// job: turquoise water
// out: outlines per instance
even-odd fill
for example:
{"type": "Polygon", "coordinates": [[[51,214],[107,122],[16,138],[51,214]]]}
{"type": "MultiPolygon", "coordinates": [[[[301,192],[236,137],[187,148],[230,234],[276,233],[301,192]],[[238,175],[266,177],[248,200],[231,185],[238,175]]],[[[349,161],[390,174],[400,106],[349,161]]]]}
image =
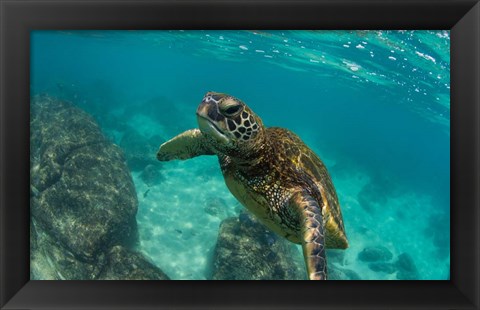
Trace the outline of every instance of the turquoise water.
{"type": "MultiPolygon", "coordinates": [[[[182,131],[197,127],[194,111],[207,91],[226,92],[243,100],[263,119],[264,125],[284,127],[296,132],[324,161],[330,172],[340,200],[350,247],[345,252],[344,264],[359,274],[362,279],[395,279],[395,274],[374,271],[357,256],[366,247],[384,245],[395,257],[405,252],[412,258],[418,271],[418,279],[448,279],[450,263],[450,53],[450,36],[448,31],[69,31],[35,31],[31,37],[31,94],[46,93],[71,101],[94,116],[107,136],[116,144],[120,144],[127,128],[133,128],[146,139],[158,137],[158,145],[182,131]]],[[[169,162],[162,165],[162,180],[156,184],[147,184],[140,178],[141,170],[131,170],[140,203],[137,217],[140,241],[137,248],[173,279],[207,279],[209,259],[217,238],[220,222],[227,217],[238,215],[240,207],[226,187],[215,156],[205,156],[185,161],[169,162]],[[219,199],[226,209],[214,217],[205,211],[206,205],[219,199]]]]}

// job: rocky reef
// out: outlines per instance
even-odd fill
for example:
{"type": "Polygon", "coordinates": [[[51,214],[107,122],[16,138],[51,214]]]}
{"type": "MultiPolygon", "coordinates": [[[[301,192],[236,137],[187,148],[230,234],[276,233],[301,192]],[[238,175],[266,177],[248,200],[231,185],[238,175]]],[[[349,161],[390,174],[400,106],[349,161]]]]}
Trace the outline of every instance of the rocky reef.
{"type": "Polygon", "coordinates": [[[31,102],[31,139],[30,160],[31,192],[31,279],[169,279],[164,273],[140,254],[130,250],[138,238],[136,225],[137,197],[130,173],[126,165],[122,151],[105,137],[92,117],[70,104],[47,96],[35,96],[31,102]]]}
{"type": "Polygon", "coordinates": [[[149,187],[151,187],[160,183],[164,180],[164,178],[158,165],[154,165],[148,164],[141,173],[140,175],[140,179],[149,187]]]}
{"type": "Polygon", "coordinates": [[[379,210],[381,210],[387,205],[389,200],[393,199],[399,196],[401,192],[396,183],[387,176],[380,173],[374,173],[371,177],[371,179],[360,191],[357,198],[360,205],[367,213],[373,214],[379,210]]]}
{"type": "Polygon", "coordinates": [[[387,261],[392,259],[393,255],[390,251],[390,250],[383,246],[375,246],[373,247],[367,247],[362,250],[358,255],[358,259],[361,261],[368,262],[387,261]]]}
{"type": "Polygon", "coordinates": [[[216,197],[214,197],[206,202],[205,205],[204,209],[205,213],[206,213],[214,217],[216,217],[222,219],[226,217],[227,215],[227,208],[228,208],[225,202],[222,198],[216,197]]]}
{"type": "Polygon", "coordinates": [[[432,238],[433,244],[436,249],[436,253],[439,259],[446,259],[450,254],[450,234],[445,232],[450,232],[450,216],[448,212],[440,212],[438,213],[434,213],[429,216],[428,224],[425,229],[424,233],[427,238],[432,238]]]}
{"type": "Polygon", "coordinates": [[[346,267],[348,266],[348,262],[346,262],[346,254],[345,250],[341,249],[327,249],[326,251],[328,266],[328,280],[362,280],[359,274],[353,270],[346,267]]]}
{"type": "Polygon", "coordinates": [[[398,269],[397,276],[396,274],[397,279],[402,280],[416,280],[420,279],[416,266],[411,256],[407,253],[403,253],[398,256],[396,263],[395,261],[395,265],[398,269]]]}
{"type": "Polygon", "coordinates": [[[158,136],[151,137],[150,139],[143,136],[134,129],[131,128],[125,131],[119,145],[123,150],[128,167],[134,171],[142,171],[148,166],[158,168],[162,164],[155,158],[159,146],[164,140],[158,136]]]}
{"type": "Polygon", "coordinates": [[[397,256],[395,260],[393,258],[394,256],[390,250],[383,246],[370,246],[363,249],[358,255],[358,260],[359,260],[368,264],[368,268],[374,272],[386,274],[395,274],[396,279],[403,280],[419,280],[420,277],[413,259],[408,253],[403,253],[397,256]]]}
{"type": "Polygon", "coordinates": [[[108,260],[105,266],[99,274],[98,279],[103,280],[121,280],[125,279],[134,280],[169,280],[169,277],[153,264],[145,259],[146,258],[142,255],[129,250],[121,246],[114,246],[109,252],[107,256],[108,260]]]}
{"type": "Polygon", "coordinates": [[[329,264],[328,267],[328,280],[361,280],[361,277],[354,271],[350,269],[346,268],[341,268],[334,264],[329,264]]]}
{"type": "MultiPolygon", "coordinates": [[[[142,102],[138,102],[134,105],[129,105],[125,107],[122,119],[131,119],[132,115],[137,115],[141,114],[146,117],[153,120],[158,123],[162,124],[165,138],[174,136],[190,128],[191,121],[195,119],[194,113],[189,109],[189,105],[180,104],[176,98],[172,100],[163,96],[156,96],[142,102]]],[[[157,142],[157,148],[159,145],[157,140],[157,142]]]]}
{"type": "Polygon", "coordinates": [[[250,214],[243,212],[237,217],[230,217],[221,222],[217,243],[213,254],[212,279],[217,280],[300,280],[307,279],[305,268],[303,265],[303,257],[294,244],[282,238],[271,232],[260,223],[250,214]]]}

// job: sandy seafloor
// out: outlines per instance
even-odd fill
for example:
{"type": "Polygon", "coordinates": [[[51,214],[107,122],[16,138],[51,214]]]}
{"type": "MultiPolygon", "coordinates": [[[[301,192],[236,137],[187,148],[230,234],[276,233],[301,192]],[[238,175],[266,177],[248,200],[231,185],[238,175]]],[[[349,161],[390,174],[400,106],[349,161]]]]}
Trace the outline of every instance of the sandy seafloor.
{"type": "MultiPolygon", "coordinates": [[[[209,271],[207,263],[215,245],[221,220],[228,216],[238,215],[241,207],[225,186],[216,157],[211,156],[183,162],[176,162],[165,166],[162,171],[166,180],[161,185],[149,187],[138,177],[139,173],[133,173],[133,178],[138,192],[139,208],[137,219],[139,225],[140,241],[139,249],[153,260],[173,279],[206,279],[209,271]],[[219,198],[226,207],[224,216],[214,216],[207,214],[204,210],[208,202],[219,198]],[[145,198],[144,193],[150,189],[145,198]],[[170,190],[176,194],[170,195],[170,190]]],[[[358,254],[367,246],[383,245],[390,249],[395,256],[407,251],[415,259],[415,263],[423,279],[443,279],[448,277],[448,261],[437,260],[437,251],[431,240],[415,238],[415,235],[423,235],[430,224],[427,220],[409,212],[419,208],[430,207],[430,198],[413,193],[406,193],[389,202],[389,208],[374,217],[366,217],[356,198],[357,194],[368,181],[368,176],[357,170],[349,178],[340,178],[335,181],[336,186],[347,190],[349,195],[339,194],[350,244],[345,256],[344,267],[354,270],[364,279],[395,279],[395,273],[390,275],[371,271],[367,264],[357,259],[358,254]],[[396,209],[408,206],[407,214],[402,221],[408,221],[409,225],[402,225],[396,218],[396,209]],[[354,233],[353,225],[358,225],[363,234],[354,233]]]]}
{"type": "MultiPolygon", "coordinates": [[[[346,251],[342,267],[354,270],[363,279],[396,279],[396,275],[373,271],[357,256],[365,247],[384,245],[395,257],[407,252],[417,266],[419,279],[448,279],[450,266],[449,163],[449,33],[444,31],[433,32],[347,32],[302,34],[298,32],[281,33],[223,32],[184,32],[178,41],[175,33],[136,32],[125,35],[120,32],[74,33],[44,32],[33,35],[32,74],[32,93],[50,93],[74,102],[98,119],[106,135],[119,145],[124,132],[111,123],[102,121],[104,115],[116,116],[147,139],[157,134],[165,140],[186,129],[196,127],[195,110],[206,90],[225,91],[246,100],[268,126],[286,127],[298,134],[324,161],[329,170],[338,193],[350,246],[346,251]],[[141,104],[157,97],[168,98],[159,102],[157,115],[143,109],[141,104]]],[[[240,214],[241,207],[226,188],[215,156],[205,156],[189,160],[161,163],[162,181],[148,187],[139,176],[142,171],[131,171],[139,201],[137,218],[140,238],[138,249],[146,255],[172,279],[208,279],[208,266],[222,219],[240,214]],[[204,210],[212,206],[221,212],[212,216],[204,210]]]]}

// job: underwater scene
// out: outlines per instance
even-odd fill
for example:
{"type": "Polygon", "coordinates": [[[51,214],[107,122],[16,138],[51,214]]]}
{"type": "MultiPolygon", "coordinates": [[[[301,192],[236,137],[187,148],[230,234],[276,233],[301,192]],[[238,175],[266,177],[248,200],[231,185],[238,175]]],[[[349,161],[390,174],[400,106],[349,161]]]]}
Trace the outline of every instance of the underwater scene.
{"type": "Polygon", "coordinates": [[[94,280],[308,280],[313,271],[330,280],[446,280],[450,278],[450,31],[313,31],[309,30],[243,31],[175,31],[31,31],[30,175],[31,179],[30,278],[37,280],[94,280]],[[256,213],[247,210],[236,197],[248,205],[271,205],[280,226],[276,231],[256,213]],[[223,175],[234,175],[232,164],[250,169],[247,177],[225,180],[223,175]],[[305,210],[279,214],[287,202],[290,211],[306,203],[305,210]],[[248,184],[262,189],[264,194],[254,197],[248,184]],[[323,171],[322,161],[328,173],[312,176],[301,171],[323,171]],[[255,168],[267,158],[275,164],[255,168]],[[312,161],[301,161],[302,154],[317,154],[308,156],[312,161]],[[296,244],[291,232],[302,234],[296,244]],[[292,138],[290,131],[300,137],[304,144],[292,138]],[[348,247],[338,240],[346,236],[348,247]]]}

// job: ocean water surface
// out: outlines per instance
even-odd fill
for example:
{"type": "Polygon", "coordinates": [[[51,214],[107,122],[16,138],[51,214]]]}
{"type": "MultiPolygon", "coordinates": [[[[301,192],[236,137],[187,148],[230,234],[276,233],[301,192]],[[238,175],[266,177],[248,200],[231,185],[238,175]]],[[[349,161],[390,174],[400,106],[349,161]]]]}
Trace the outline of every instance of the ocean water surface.
{"type": "MultiPolygon", "coordinates": [[[[363,279],[405,279],[440,280],[449,278],[450,256],[450,33],[440,31],[34,31],[31,37],[31,95],[46,94],[68,101],[93,116],[106,136],[127,153],[135,153],[133,144],[141,139],[157,146],[185,130],[197,127],[195,111],[206,91],[224,92],[241,99],[262,118],[265,125],[288,128],[301,137],[325,162],[338,194],[350,246],[339,259],[334,255],[328,260],[329,268],[347,268],[363,279]],[[396,268],[402,264],[411,269],[410,276],[401,276],[396,268]],[[376,251],[385,257],[369,259],[367,254],[376,251]]],[[[211,261],[222,220],[240,214],[242,208],[226,188],[216,156],[204,156],[184,161],[175,161],[159,164],[159,177],[145,181],[146,164],[140,159],[155,161],[155,151],[135,154],[140,160],[129,164],[139,204],[136,216],[139,240],[135,247],[172,279],[209,279],[211,261]]]]}

